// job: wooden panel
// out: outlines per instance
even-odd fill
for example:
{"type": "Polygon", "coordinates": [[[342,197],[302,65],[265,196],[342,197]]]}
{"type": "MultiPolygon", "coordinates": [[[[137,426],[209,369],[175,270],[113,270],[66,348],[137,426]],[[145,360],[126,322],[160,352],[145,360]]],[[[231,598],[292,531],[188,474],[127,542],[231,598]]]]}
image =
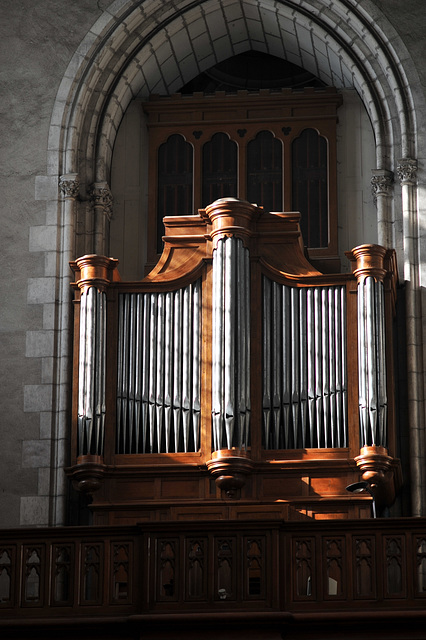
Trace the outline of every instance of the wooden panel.
{"type": "Polygon", "coordinates": [[[180,497],[184,496],[187,497],[199,497],[199,482],[197,479],[193,480],[175,480],[163,480],[161,484],[161,497],[165,498],[180,497]]]}

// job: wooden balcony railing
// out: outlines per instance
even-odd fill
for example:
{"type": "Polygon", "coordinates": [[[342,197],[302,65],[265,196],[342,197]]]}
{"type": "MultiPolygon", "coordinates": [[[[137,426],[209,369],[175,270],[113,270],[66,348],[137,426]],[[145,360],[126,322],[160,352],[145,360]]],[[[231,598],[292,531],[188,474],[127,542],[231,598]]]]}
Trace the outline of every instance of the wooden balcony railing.
{"type": "Polygon", "coordinates": [[[298,620],[315,614],[318,619],[346,615],[363,617],[366,611],[379,617],[397,611],[411,615],[423,615],[426,608],[426,518],[345,521],[291,522],[276,521],[248,522],[180,522],[152,523],[129,527],[75,527],[23,530],[5,530],[0,532],[0,625],[23,624],[42,624],[43,620],[67,619],[75,622],[95,617],[124,620],[137,616],[153,620],[155,615],[226,614],[238,612],[287,614],[298,620]]]}

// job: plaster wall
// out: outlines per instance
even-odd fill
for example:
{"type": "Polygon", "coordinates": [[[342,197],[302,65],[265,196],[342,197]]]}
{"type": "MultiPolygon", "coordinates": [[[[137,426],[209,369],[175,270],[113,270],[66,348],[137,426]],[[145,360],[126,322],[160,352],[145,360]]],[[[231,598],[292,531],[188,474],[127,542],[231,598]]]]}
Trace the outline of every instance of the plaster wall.
{"type": "MultiPolygon", "coordinates": [[[[0,243],[0,360],[1,364],[0,429],[0,527],[23,525],[43,525],[66,521],[66,513],[53,514],[51,496],[66,491],[66,482],[50,467],[58,438],[64,440],[68,437],[69,414],[59,423],[53,420],[54,408],[69,392],[67,384],[54,386],[58,371],[63,365],[61,349],[66,350],[66,342],[58,341],[58,301],[60,297],[59,264],[63,257],[60,239],[62,230],[58,202],[58,178],[53,167],[48,128],[61,127],[56,98],[70,61],[78,48],[80,62],[84,62],[85,51],[80,45],[90,31],[93,43],[102,26],[110,23],[121,7],[137,3],[118,0],[111,4],[104,0],[4,0],[1,4],[0,43],[2,98],[0,105],[0,128],[2,139],[0,151],[1,226],[0,243]]],[[[385,17],[396,30],[389,36],[390,44],[397,34],[405,44],[405,54],[399,46],[400,69],[415,69],[420,80],[411,90],[418,103],[425,104],[426,74],[426,12],[423,0],[405,0],[402,9],[400,0],[351,1],[347,4],[361,9],[366,14],[376,7],[374,18],[378,29],[386,28],[385,17]]],[[[415,206],[425,209],[426,109],[415,112],[419,132],[417,154],[419,166],[420,198],[415,206]]],[[[421,239],[416,249],[420,258],[420,283],[426,285],[426,222],[420,217],[421,239]]],[[[67,465],[66,454],[56,455],[58,466],[67,465]]],[[[418,305],[425,305],[423,289],[419,294],[418,305]]],[[[372,167],[365,161],[365,177],[372,167]]],[[[146,8],[151,3],[146,0],[140,4],[146,8]]],[[[372,212],[369,202],[366,211],[372,212]]]]}

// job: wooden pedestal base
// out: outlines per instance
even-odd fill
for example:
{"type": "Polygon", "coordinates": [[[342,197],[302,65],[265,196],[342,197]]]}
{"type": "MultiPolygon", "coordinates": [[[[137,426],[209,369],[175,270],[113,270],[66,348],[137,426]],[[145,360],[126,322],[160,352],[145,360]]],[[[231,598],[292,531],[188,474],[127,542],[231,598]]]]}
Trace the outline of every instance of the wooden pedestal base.
{"type": "Polygon", "coordinates": [[[238,498],[241,487],[246,483],[246,476],[250,474],[254,468],[254,464],[245,451],[238,449],[226,449],[213,452],[211,460],[207,462],[207,467],[209,471],[213,476],[218,487],[230,498],[238,498]]]}
{"type": "Polygon", "coordinates": [[[396,489],[395,485],[397,480],[395,472],[397,468],[396,462],[393,458],[389,456],[386,448],[379,446],[374,445],[361,448],[359,456],[355,458],[356,463],[362,474],[362,480],[368,483],[372,495],[378,508],[390,507],[393,503],[395,499],[396,489]]]}
{"type": "Polygon", "coordinates": [[[106,466],[104,465],[102,456],[96,455],[85,455],[77,458],[77,465],[66,470],[67,475],[70,477],[76,490],[80,491],[84,493],[91,494],[99,490],[105,476],[106,466]]]}

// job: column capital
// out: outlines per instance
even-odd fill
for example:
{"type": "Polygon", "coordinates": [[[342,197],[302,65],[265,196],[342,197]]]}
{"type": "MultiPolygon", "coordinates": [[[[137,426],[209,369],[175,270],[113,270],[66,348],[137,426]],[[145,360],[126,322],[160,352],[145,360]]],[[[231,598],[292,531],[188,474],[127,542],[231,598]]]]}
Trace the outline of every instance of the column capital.
{"type": "Polygon", "coordinates": [[[371,184],[372,186],[372,193],[375,199],[379,196],[390,196],[392,191],[393,186],[394,178],[393,172],[383,169],[373,169],[372,172],[371,184]]]}
{"type": "Polygon", "coordinates": [[[403,158],[398,161],[397,172],[398,177],[400,180],[402,185],[415,185],[417,177],[417,172],[418,164],[416,159],[410,158],[403,158]]]}
{"type": "Polygon", "coordinates": [[[110,221],[112,217],[112,212],[113,196],[110,188],[107,182],[99,182],[92,185],[89,191],[90,197],[94,207],[98,207],[102,208],[104,213],[110,221]]]}
{"type": "Polygon", "coordinates": [[[59,178],[59,188],[64,199],[70,199],[74,200],[78,197],[79,193],[79,189],[80,185],[79,182],[78,174],[74,173],[64,174],[59,178]]]}

